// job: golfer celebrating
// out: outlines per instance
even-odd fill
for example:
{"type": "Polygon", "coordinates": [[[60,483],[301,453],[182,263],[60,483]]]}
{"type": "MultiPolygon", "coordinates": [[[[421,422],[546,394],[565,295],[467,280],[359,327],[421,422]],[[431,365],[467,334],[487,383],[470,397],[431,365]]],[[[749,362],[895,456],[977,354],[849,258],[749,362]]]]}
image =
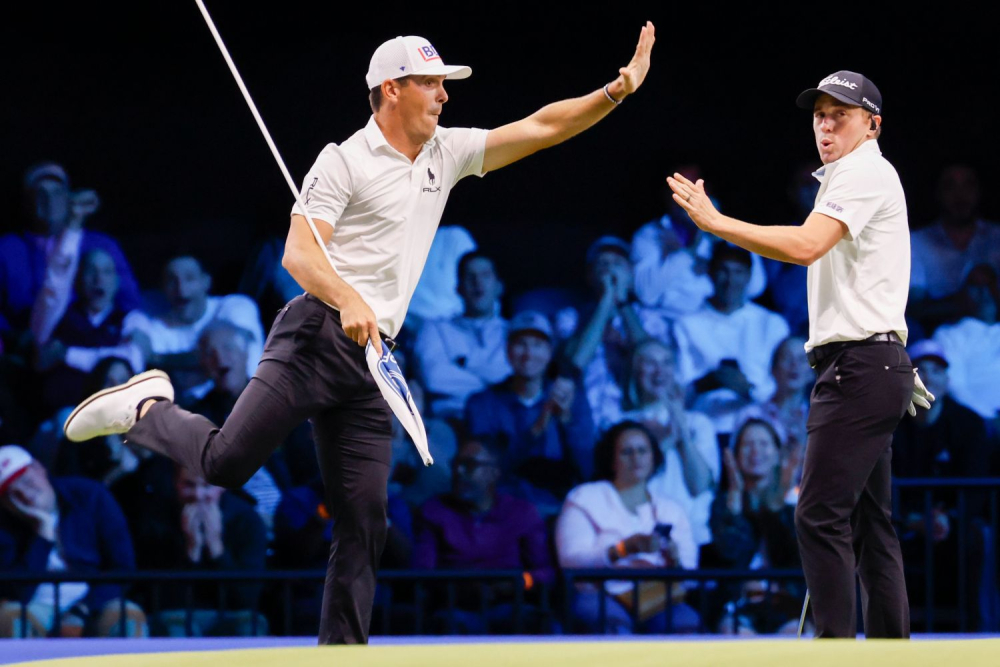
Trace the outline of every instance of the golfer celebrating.
{"type": "Polygon", "coordinates": [[[801,226],[758,226],[721,215],[713,206],[700,179],[696,184],[678,174],[668,180],[674,198],[700,228],[765,257],[808,266],[809,337],[804,349],[819,376],[812,394],[804,472],[795,518],[804,572],[813,603],[813,616],[818,637],[853,637],[856,632],[855,571],[860,575],[867,637],[908,637],[909,613],[898,540],[891,523],[890,463],[892,434],[906,409],[915,414],[914,402],[927,409],[933,397],[924,389],[904,349],[908,330],[904,318],[910,271],[909,235],[904,195],[896,170],[881,154],[876,140],[881,132],[881,95],[873,83],[857,72],[839,71],[798,96],[798,106],[812,110],[815,140],[823,166],[814,175],[821,182],[814,209],[801,226]]]}
{"type": "Polygon", "coordinates": [[[614,81],[585,96],[554,103],[521,120],[493,130],[443,128],[437,125],[447,97],[444,80],[469,77],[469,67],[446,65],[428,40],[413,36],[390,39],[374,52],[366,78],[373,115],[366,126],[340,145],[328,144],[303,182],[304,211],[316,222],[324,247],[317,245],[302,210],[293,210],[283,264],[307,293],[286,304],[271,329],[259,367],[222,428],[173,404],[173,389],[165,373],[151,370],[85,400],[70,416],[64,427],[69,440],[80,441],[111,433],[127,433],[128,440],[166,455],[215,484],[231,488],[241,487],[296,425],[311,417],[333,530],[320,627],[320,643],[367,643],[375,586],[375,573],[385,540],[391,425],[389,409],[367,367],[364,347],[370,340],[381,353],[380,332],[395,337],[401,326],[451,189],[462,178],[499,169],[542,149],[561,143],[597,123],[641,85],[649,69],[655,27],[649,22],[642,29],[634,56],[614,81]]]}

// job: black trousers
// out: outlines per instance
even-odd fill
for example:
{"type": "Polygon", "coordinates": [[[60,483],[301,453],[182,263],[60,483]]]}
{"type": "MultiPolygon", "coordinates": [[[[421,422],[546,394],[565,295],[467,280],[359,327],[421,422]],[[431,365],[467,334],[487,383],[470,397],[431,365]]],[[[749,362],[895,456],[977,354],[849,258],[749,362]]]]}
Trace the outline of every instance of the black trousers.
{"type": "Polygon", "coordinates": [[[375,589],[377,567],[386,538],[387,486],[391,454],[391,413],[365,363],[364,349],[344,334],[338,313],[310,295],[304,295],[291,300],[279,314],[268,337],[259,367],[222,427],[167,402],[156,402],[126,435],[128,440],[170,457],[213,484],[229,488],[240,488],[265,462],[296,425],[312,419],[318,459],[325,487],[326,504],[334,522],[320,624],[320,644],[367,644],[375,589]]]}
{"type": "Polygon", "coordinates": [[[912,364],[902,345],[885,342],[849,347],[823,360],[817,369],[818,379],[812,393],[808,427],[808,441],[795,522],[803,567],[812,602],[812,612],[818,637],[854,637],[857,631],[855,574],[860,577],[866,637],[909,637],[909,612],[899,542],[891,521],[891,436],[907,408],[914,385],[912,364]]]}

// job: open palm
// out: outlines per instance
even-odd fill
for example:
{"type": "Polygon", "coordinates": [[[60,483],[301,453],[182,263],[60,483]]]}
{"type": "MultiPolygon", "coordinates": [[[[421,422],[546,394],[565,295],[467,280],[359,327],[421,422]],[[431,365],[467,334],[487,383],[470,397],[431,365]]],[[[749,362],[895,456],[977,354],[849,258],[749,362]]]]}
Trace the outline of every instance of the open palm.
{"type": "Polygon", "coordinates": [[[648,72],[650,65],[650,55],[655,39],[655,26],[648,21],[641,31],[635,53],[627,66],[620,68],[619,72],[623,79],[624,89],[627,94],[633,94],[643,82],[648,72]]]}

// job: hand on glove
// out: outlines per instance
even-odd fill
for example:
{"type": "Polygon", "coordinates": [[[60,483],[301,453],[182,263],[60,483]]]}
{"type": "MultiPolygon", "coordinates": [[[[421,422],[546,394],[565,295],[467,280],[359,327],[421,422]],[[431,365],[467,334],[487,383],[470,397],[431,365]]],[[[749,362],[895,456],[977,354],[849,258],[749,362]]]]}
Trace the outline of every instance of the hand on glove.
{"type": "Polygon", "coordinates": [[[914,368],[914,387],[910,403],[907,410],[911,416],[916,416],[916,405],[926,409],[930,409],[931,403],[935,400],[935,396],[927,390],[919,376],[917,368],[914,368]]]}

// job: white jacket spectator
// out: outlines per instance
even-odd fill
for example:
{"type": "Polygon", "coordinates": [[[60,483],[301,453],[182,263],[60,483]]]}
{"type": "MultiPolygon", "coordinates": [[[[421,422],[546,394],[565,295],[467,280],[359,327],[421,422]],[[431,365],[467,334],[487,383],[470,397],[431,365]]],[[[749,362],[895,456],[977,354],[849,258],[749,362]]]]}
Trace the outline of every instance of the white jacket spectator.
{"type": "Polygon", "coordinates": [[[144,316],[131,318],[123,332],[125,338],[134,342],[144,349],[147,367],[156,367],[169,371],[174,384],[183,390],[192,390],[192,396],[200,399],[212,386],[205,384],[207,377],[198,362],[197,345],[199,335],[213,320],[223,320],[247,331],[251,337],[247,353],[247,373],[252,376],[263,351],[264,334],[257,305],[250,298],[243,295],[208,296],[211,279],[194,257],[183,256],[172,259],[167,265],[164,274],[164,290],[171,309],[162,316],[144,316]]]}
{"type": "Polygon", "coordinates": [[[773,352],[789,334],[789,327],[782,317],[747,300],[746,286],[750,275],[750,252],[725,244],[717,244],[710,268],[716,294],[697,311],[676,321],[674,332],[678,349],[678,368],[680,379],[684,384],[695,382],[695,391],[700,394],[694,404],[694,408],[709,415],[719,433],[730,433],[734,427],[733,420],[736,413],[751,402],[763,402],[772,396],[776,387],[770,372],[773,352]]]}
{"type": "Polygon", "coordinates": [[[457,269],[460,258],[477,248],[477,244],[469,232],[461,226],[441,226],[437,230],[431,245],[424,268],[410,302],[407,315],[425,320],[450,318],[463,313],[463,305],[457,293],[457,269]]]}
{"type": "MultiPolygon", "coordinates": [[[[696,311],[713,292],[712,283],[703,268],[712,252],[715,240],[705,234],[695,237],[693,247],[682,247],[669,215],[664,215],[659,219],[646,223],[633,235],[631,255],[634,266],[634,290],[637,298],[643,305],[660,310],[665,317],[673,319],[696,311]]],[[[762,294],[768,282],[761,258],[753,255],[750,281],[747,289],[751,299],[762,294]]]]}
{"type": "Polygon", "coordinates": [[[458,265],[458,291],[462,299],[464,313],[449,320],[429,320],[424,322],[418,333],[414,348],[423,383],[427,391],[432,414],[437,417],[450,418],[461,418],[464,414],[465,403],[469,396],[503,380],[512,372],[506,353],[508,322],[498,315],[498,301],[502,288],[491,259],[481,253],[473,251],[463,256],[458,265]]]}

